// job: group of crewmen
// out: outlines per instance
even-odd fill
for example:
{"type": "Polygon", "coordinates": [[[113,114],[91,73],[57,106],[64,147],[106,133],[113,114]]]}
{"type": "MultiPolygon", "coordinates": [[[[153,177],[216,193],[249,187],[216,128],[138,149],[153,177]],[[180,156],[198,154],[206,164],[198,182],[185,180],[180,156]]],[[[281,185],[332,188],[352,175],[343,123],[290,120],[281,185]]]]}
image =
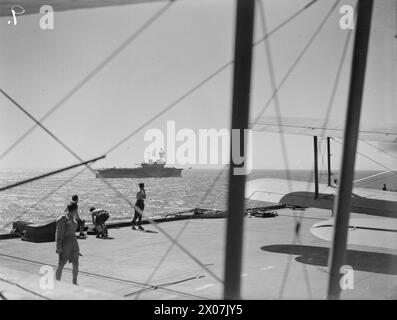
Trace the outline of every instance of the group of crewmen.
{"type": "MultiPolygon", "coordinates": [[[[109,219],[110,215],[107,210],[101,209],[97,209],[91,206],[89,210],[91,215],[93,225],[95,230],[97,234],[97,238],[107,238],[108,236],[107,228],[105,222],[109,219]]],[[[77,224],[77,229],[75,229],[79,231],[79,238],[83,238],[86,236],[84,232],[85,224],[86,220],[80,218],[78,211],[78,203],[79,199],[77,194],[72,196],[72,201],[65,210],[65,214],[70,213],[69,206],[71,205],[72,209],[76,208],[76,211],[72,215],[77,224]],[[72,205],[75,204],[76,206],[72,205]]],[[[63,214],[58,220],[64,216],[63,214]]]]}
{"type": "MultiPolygon", "coordinates": [[[[67,262],[72,263],[73,284],[77,284],[78,269],[80,252],[77,240],[76,233],[78,230],[80,238],[85,238],[84,230],[85,224],[85,219],[81,219],[78,212],[78,195],[73,195],[71,201],[67,206],[63,215],[58,218],[56,224],[56,233],[55,237],[56,243],[56,252],[58,255],[58,266],[56,272],[56,279],[61,280],[62,271],[67,262]]],[[[91,215],[93,224],[97,234],[96,238],[108,238],[108,233],[106,223],[110,216],[109,211],[102,209],[97,209],[91,206],[89,210],[91,215]]],[[[143,183],[139,183],[139,190],[136,195],[135,211],[132,223],[132,229],[135,230],[137,225],[140,230],[144,230],[141,225],[142,216],[144,208],[144,201],[146,198],[146,194],[143,183]]]]}

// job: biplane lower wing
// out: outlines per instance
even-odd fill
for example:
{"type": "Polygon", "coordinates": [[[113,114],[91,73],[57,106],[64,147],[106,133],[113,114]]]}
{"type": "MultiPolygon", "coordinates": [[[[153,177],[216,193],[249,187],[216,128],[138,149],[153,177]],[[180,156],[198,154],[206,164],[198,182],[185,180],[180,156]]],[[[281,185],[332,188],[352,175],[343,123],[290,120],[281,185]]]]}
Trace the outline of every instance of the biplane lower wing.
{"type": "MultiPolygon", "coordinates": [[[[284,204],[294,206],[318,208],[332,210],[335,197],[337,191],[336,187],[319,184],[319,193],[317,198],[315,198],[314,188],[314,183],[292,180],[265,178],[261,179],[255,179],[247,182],[245,196],[247,199],[267,202],[284,204]]],[[[351,212],[359,213],[377,216],[397,218],[397,192],[386,191],[362,188],[354,188],[352,196],[351,212]]]]}
{"type": "MultiPolygon", "coordinates": [[[[348,230],[348,244],[353,245],[359,245],[384,248],[395,250],[397,250],[397,219],[383,218],[350,218],[348,230]]],[[[315,236],[328,241],[332,241],[334,232],[334,219],[320,222],[313,225],[311,231],[315,236]]]]}

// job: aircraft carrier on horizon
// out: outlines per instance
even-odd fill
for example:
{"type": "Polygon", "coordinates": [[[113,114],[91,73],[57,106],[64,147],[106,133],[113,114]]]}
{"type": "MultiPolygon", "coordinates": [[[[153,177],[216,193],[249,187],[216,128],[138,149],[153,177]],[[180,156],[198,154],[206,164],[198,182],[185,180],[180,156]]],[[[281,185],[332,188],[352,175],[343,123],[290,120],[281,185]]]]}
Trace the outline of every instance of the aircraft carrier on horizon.
{"type": "Polygon", "coordinates": [[[159,159],[155,161],[151,160],[147,162],[142,162],[140,167],[132,168],[114,168],[98,169],[96,176],[98,178],[101,176],[105,178],[153,178],[176,177],[182,177],[182,168],[169,167],[165,167],[165,152],[163,149],[159,154],[159,159]]]}

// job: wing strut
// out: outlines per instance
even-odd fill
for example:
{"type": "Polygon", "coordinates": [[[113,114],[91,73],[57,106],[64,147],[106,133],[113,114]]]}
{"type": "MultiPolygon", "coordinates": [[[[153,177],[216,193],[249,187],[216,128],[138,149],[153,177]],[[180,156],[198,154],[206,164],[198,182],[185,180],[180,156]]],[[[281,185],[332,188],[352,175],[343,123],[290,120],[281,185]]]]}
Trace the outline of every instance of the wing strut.
{"type": "Polygon", "coordinates": [[[331,178],[332,174],[331,169],[331,156],[330,141],[330,137],[327,137],[327,162],[328,168],[327,172],[328,180],[328,186],[331,186],[331,178]]]}
{"type": "Polygon", "coordinates": [[[314,170],[315,186],[315,190],[314,199],[316,199],[318,198],[319,190],[318,171],[318,138],[317,136],[313,136],[314,152],[314,170]]]}
{"type": "Polygon", "coordinates": [[[330,251],[330,256],[328,292],[328,299],[339,299],[341,290],[340,282],[342,277],[341,268],[345,262],[345,258],[351,201],[354,173],[355,160],[359,130],[359,126],[364,86],[368,47],[373,6],[373,0],[360,0],[359,5],[357,19],[351,71],[347,114],[345,122],[344,139],[340,179],[338,183],[337,197],[334,206],[336,214],[332,248],[330,251]]]}
{"type": "MultiPolygon", "coordinates": [[[[248,129],[251,80],[252,47],[255,5],[255,0],[238,0],[236,11],[235,48],[234,55],[235,59],[233,79],[232,129],[239,129],[240,133],[240,152],[244,149],[244,157],[246,157],[246,147],[244,139],[245,129],[248,129]]],[[[228,214],[227,223],[225,269],[224,292],[224,299],[229,300],[240,299],[240,291],[242,256],[243,228],[244,218],[244,200],[246,176],[243,174],[239,175],[234,172],[240,165],[235,164],[233,160],[233,139],[231,139],[231,145],[229,175],[228,200],[228,214]]]]}

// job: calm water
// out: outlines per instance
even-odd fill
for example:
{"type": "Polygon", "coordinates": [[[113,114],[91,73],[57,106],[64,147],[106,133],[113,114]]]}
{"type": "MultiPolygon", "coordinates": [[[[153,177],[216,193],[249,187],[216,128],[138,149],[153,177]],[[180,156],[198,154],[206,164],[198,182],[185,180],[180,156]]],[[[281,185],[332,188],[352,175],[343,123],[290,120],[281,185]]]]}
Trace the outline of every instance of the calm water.
{"type": "MultiPolygon", "coordinates": [[[[57,217],[62,213],[73,194],[79,194],[79,208],[82,217],[89,218],[88,211],[90,206],[107,209],[113,218],[132,217],[133,211],[126,202],[91,172],[85,171],[78,174],[81,169],[53,176],[0,192],[0,228],[14,220],[38,221],[57,217]]],[[[113,179],[106,180],[130,200],[134,202],[138,182],[144,181],[148,197],[146,203],[145,214],[152,215],[171,213],[191,209],[196,207],[207,208],[226,209],[227,197],[227,170],[216,179],[220,170],[183,170],[183,178],[113,179]]],[[[45,172],[17,172],[0,172],[0,187],[36,176],[45,172]]],[[[386,182],[390,188],[397,189],[397,182],[394,175],[384,175],[358,185],[360,186],[381,189],[386,182]]],[[[261,177],[278,178],[286,178],[286,172],[277,170],[255,170],[249,175],[248,180],[261,177]]],[[[304,181],[312,181],[312,175],[310,171],[295,170],[291,172],[291,178],[304,181]]],[[[377,172],[362,171],[356,173],[356,179],[368,176],[377,172]]],[[[247,201],[245,206],[250,207],[260,206],[264,203],[253,201],[247,201]]],[[[320,176],[321,181],[326,182],[326,177],[325,173],[320,176]]]]}

